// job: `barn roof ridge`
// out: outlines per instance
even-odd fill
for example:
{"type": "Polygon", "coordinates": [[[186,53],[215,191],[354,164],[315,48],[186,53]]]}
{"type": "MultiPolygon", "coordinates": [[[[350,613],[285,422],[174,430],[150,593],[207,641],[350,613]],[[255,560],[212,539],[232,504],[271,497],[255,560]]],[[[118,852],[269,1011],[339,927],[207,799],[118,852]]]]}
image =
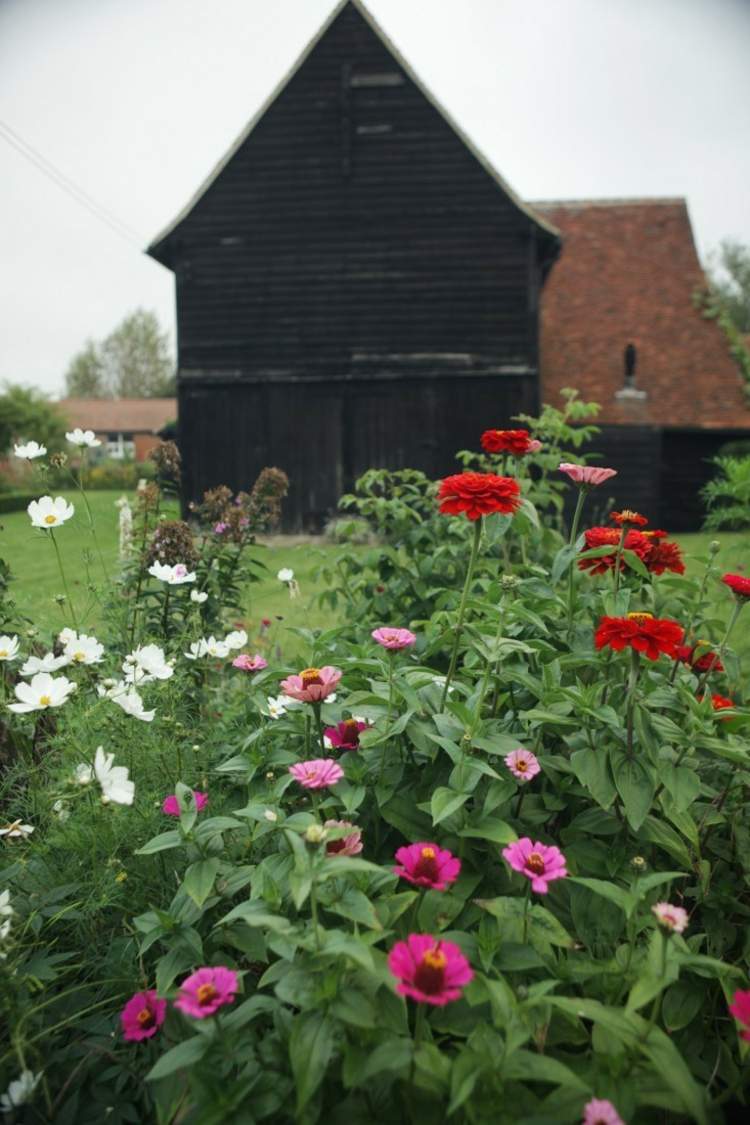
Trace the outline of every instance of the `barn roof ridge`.
{"type": "Polygon", "coordinates": [[[340,0],[247,124],[180,211],[151,241],[145,249],[146,254],[156,257],[154,251],[188,215],[236,154],[344,9],[349,6],[355,8],[422,94],[437,111],[479,163],[518,209],[549,234],[559,238],[560,232],[553,224],[534,211],[533,205],[523,200],[506,181],[499,172],[416,73],[410,64],[361,0],[340,0]]]}
{"type": "Polygon", "coordinates": [[[634,196],[632,197],[605,197],[541,200],[532,200],[528,202],[532,208],[572,208],[603,207],[679,205],[687,206],[687,199],[683,196],[634,196]]]}

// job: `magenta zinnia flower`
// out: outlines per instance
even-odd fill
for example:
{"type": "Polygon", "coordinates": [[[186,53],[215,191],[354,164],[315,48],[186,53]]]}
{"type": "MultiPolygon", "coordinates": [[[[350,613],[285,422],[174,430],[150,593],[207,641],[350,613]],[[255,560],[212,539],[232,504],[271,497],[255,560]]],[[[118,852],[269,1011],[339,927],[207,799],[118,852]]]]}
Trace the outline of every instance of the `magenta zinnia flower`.
{"type": "Polygon", "coordinates": [[[280,685],[282,691],[288,696],[301,702],[316,703],[323,701],[334,691],[343,673],[338,669],[331,666],[325,666],[321,668],[308,668],[283,680],[280,685]]]}
{"type": "Polygon", "coordinates": [[[323,735],[331,742],[331,746],[344,751],[356,751],[359,747],[359,735],[370,726],[364,721],[351,718],[338,723],[336,727],[326,728],[323,735]]]}
{"type": "Polygon", "coordinates": [[[267,660],[259,654],[251,655],[244,653],[236,657],[232,662],[232,666],[247,672],[253,672],[265,669],[268,665],[267,660]]]}
{"type": "Polygon", "coordinates": [[[363,849],[360,829],[347,821],[327,820],[324,825],[325,828],[346,829],[352,829],[351,833],[337,839],[329,841],[326,845],[326,855],[352,856],[360,853],[363,849]]]}
{"type": "Polygon", "coordinates": [[[541,768],[535,755],[522,746],[507,755],[504,759],[506,765],[513,775],[522,782],[529,781],[540,772],[541,768]]]}
{"type": "Polygon", "coordinates": [[[376,642],[386,649],[393,651],[398,651],[413,646],[416,641],[416,636],[409,630],[405,628],[385,627],[381,627],[371,632],[371,635],[376,642]]]}
{"type": "Polygon", "coordinates": [[[155,990],[146,990],[133,995],[121,1010],[120,1019],[125,1041],[140,1041],[154,1036],[165,1020],[167,1005],[166,1000],[159,999],[155,990]]]}
{"type": "Polygon", "coordinates": [[[344,770],[332,759],[315,759],[301,762],[289,767],[289,771],[296,781],[306,788],[311,789],[318,789],[333,786],[344,776],[344,770]]]}
{"type": "MultiPolygon", "coordinates": [[[[179,817],[181,813],[178,797],[174,794],[166,797],[162,804],[162,811],[167,815],[179,817]]],[[[194,790],[193,793],[196,809],[199,813],[208,803],[208,794],[194,790]]]]}
{"type": "Polygon", "coordinates": [[[174,1002],[174,1007],[180,1010],[186,1015],[199,1019],[211,1016],[220,1008],[233,1002],[238,988],[238,978],[236,972],[223,966],[201,968],[189,976],[181,985],[178,997],[174,1002]]]}
{"type": "Polygon", "coordinates": [[[658,921],[664,928],[681,934],[686,928],[689,921],[689,917],[687,912],[684,908],[664,902],[659,902],[651,908],[658,921]]]}
{"type": "Polygon", "coordinates": [[[564,472],[571,480],[580,485],[589,487],[601,485],[618,473],[615,469],[571,463],[561,463],[558,470],[564,472]]]}
{"type": "Polygon", "coordinates": [[[611,1102],[605,1099],[599,1099],[593,1098],[584,1107],[584,1116],[581,1125],[626,1125],[611,1102]]]}
{"type": "Polygon", "coordinates": [[[438,940],[427,934],[409,934],[407,941],[395,943],[388,956],[388,964],[391,972],[399,981],[397,992],[419,1002],[442,1006],[449,1002],[460,998],[462,988],[472,980],[474,975],[469,963],[457,945],[448,941],[438,940]]]}
{"type": "Polygon", "coordinates": [[[533,842],[529,837],[524,837],[504,848],[502,854],[511,867],[531,880],[532,890],[543,895],[548,892],[548,884],[552,881],[567,876],[565,858],[557,847],[544,845],[540,842],[533,842]]]}
{"type": "Polygon", "coordinates": [[[400,866],[394,867],[394,873],[416,885],[442,891],[457,879],[461,868],[461,861],[449,851],[429,842],[419,842],[411,845],[400,847],[394,855],[400,866]]]}
{"type": "Polygon", "coordinates": [[[743,1040],[750,1041],[750,990],[737,990],[734,995],[732,1004],[729,1005],[729,1011],[737,1022],[743,1027],[739,1032],[740,1036],[743,1040]]]}

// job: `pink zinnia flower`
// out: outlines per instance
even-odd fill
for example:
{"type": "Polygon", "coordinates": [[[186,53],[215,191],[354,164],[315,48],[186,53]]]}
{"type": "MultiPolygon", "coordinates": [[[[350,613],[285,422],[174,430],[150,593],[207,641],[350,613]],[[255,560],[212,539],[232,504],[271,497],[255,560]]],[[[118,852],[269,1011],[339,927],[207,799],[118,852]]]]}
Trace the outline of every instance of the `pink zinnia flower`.
{"type": "Polygon", "coordinates": [[[308,668],[283,680],[280,685],[282,691],[288,696],[301,702],[316,703],[323,701],[334,691],[343,673],[338,669],[331,666],[325,666],[321,668],[308,668]]]}
{"type": "Polygon", "coordinates": [[[681,907],[664,902],[659,902],[651,907],[659,923],[666,928],[677,933],[682,933],[687,927],[689,920],[686,910],[681,907]]]}
{"type": "Polygon", "coordinates": [[[359,736],[363,730],[369,729],[369,725],[365,722],[351,718],[338,723],[336,727],[326,728],[324,734],[333,747],[346,751],[356,751],[359,747],[359,736]]]}
{"type": "Polygon", "coordinates": [[[506,765],[513,775],[522,782],[528,782],[540,772],[541,768],[535,754],[521,746],[507,755],[504,759],[506,765]]]}
{"type": "Polygon", "coordinates": [[[199,1019],[211,1016],[220,1008],[233,1002],[238,988],[238,978],[236,972],[223,966],[201,968],[189,976],[181,985],[178,997],[174,1002],[174,1007],[180,1010],[186,1015],[199,1019]]]}
{"type": "Polygon", "coordinates": [[[617,470],[607,468],[569,463],[561,463],[558,468],[577,484],[587,487],[599,486],[617,474],[617,470]]]}
{"type": "Polygon", "coordinates": [[[611,1102],[605,1099],[599,1099],[593,1098],[584,1107],[584,1116],[581,1125],[626,1125],[611,1102]]]}
{"type": "Polygon", "coordinates": [[[540,451],[543,447],[543,443],[537,439],[530,439],[528,445],[526,452],[530,454],[536,453],[540,451]]]}
{"type": "Polygon", "coordinates": [[[251,655],[243,652],[232,661],[232,666],[247,672],[253,672],[265,669],[268,665],[267,660],[259,654],[251,655]]]}
{"type": "Polygon", "coordinates": [[[548,885],[551,881],[567,876],[565,858],[557,847],[544,845],[540,842],[533,842],[529,837],[524,837],[504,848],[502,854],[511,867],[531,880],[532,890],[543,895],[548,892],[548,885]]]}
{"type": "Polygon", "coordinates": [[[462,987],[469,983],[474,975],[469,963],[457,945],[448,941],[438,940],[427,934],[409,934],[407,941],[395,943],[388,956],[388,964],[391,972],[399,981],[396,992],[420,1002],[441,1006],[460,998],[462,987]]]}
{"type": "Polygon", "coordinates": [[[324,824],[324,828],[345,829],[352,829],[351,833],[326,843],[326,855],[352,856],[360,853],[363,849],[360,829],[347,821],[327,820],[324,824]]]}
{"type": "Polygon", "coordinates": [[[729,1005],[729,1011],[737,1022],[743,1027],[739,1032],[740,1036],[743,1040],[750,1041],[750,990],[737,990],[734,995],[732,1004],[729,1005]]]}
{"type": "Polygon", "coordinates": [[[301,762],[289,767],[289,773],[304,787],[310,789],[318,789],[333,786],[344,776],[344,770],[332,759],[316,759],[301,762]]]}
{"type": "Polygon", "coordinates": [[[457,879],[461,868],[461,861],[449,851],[429,842],[419,842],[411,845],[400,847],[394,855],[400,866],[394,867],[394,873],[416,885],[442,891],[457,879]]]}
{"type": "Polygon", "coordinates": [[[120,1019],[125,1041],[140,1041],[154,1036],[165,1020],[167,1005],[166,1000],[159,999],[155,990],[146,990],[133,995],[121,1010],[120,1019]]]}
{"type": "MultiPolygon", "coordinates": [[[[179,817],[181,813],[179,802],[177,795],[173,794],[166,797],[162,804],[162,811],[167,815],[179,817]]],[[[208,794],[194,790],[193,796],[198,813],[207,806],[208,802],[208,794]]]]}
{"type": "Polygon", "coordinates": [[[385,627],[381,627],[371,632],[371,635],[376,642],[386,649],[393,651],[398,651],[413,646],[416,641],[416,636],[409,630],[405,628],[385,627]]]}

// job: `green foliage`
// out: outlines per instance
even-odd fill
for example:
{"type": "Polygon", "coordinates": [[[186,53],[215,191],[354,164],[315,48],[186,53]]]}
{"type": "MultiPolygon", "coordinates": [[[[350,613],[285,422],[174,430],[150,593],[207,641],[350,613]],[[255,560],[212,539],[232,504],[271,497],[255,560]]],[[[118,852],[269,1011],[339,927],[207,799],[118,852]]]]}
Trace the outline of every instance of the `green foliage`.
{"type": "Polygon", "coordinates": [[[704,524],[704,530],[741,530],[750,527],[750,456],[742,457],[720,456],[713,459],[713,463],[718,469],[717,475],[702,488],[701,494],[708,507],[708,511],[704,524]]]}
{"type": "Polygon", "coordinates": [[[65,376],[67,397],[100,398],[118,397],[131,398],[169,397],[175,393],[174,362],[167,333],[162,331],[155,313],[144,309],[137,309],[130,314],[101,342],[90,339],[71,361],[65,376]]]}
{"type": "Polygon", "coordinates": [[[723,240],[720,245],[718,252],[712,255],[712,267],[710,276],[711,288],[715,303],[724,311],[738,332],[746,334],[750,333],[750,247],[735,240],[723,240]]]}
{"type": "Polygon", "coordinates": [[[33,440],[46,447],[51,452],[65,445],[65,431],[68,424],[67,420],[44,393],[34,388],[11,384],[6,382],[0,395],[0,453],[11,453],[14,444],[33,440]]]}

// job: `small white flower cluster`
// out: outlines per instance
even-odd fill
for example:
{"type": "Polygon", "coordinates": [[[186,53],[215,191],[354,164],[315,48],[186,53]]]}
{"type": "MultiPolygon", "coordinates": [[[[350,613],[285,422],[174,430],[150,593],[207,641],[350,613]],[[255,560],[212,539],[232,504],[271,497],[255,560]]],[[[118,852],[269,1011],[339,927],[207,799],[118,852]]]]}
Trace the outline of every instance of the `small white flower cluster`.
{"type": "Polygon", "coordinates": [[[6,941],[10,933],[12,924],[10,919],[14,913],[12,906],[10,904],[10,891],[7,889],[0,893],[0,960],[6,960],[7,954],[3,948],[3,945],[6,941]]]}
{"type": "Polygon", "coordinates": [[[190,600],[194,603],[199,605],[205,603],[209,596],[207,592],[193,589],[190,595],[190,600]]]}
{"type": "Polygon", "coordinates": [[[217,659],[226,659],[232,652],[241,650],[247,643],[248,636],[245,630],[239,630],[228,633],[223,640],[219,640],[213,635],[207,638],[201,638],[196,642],[190,643],[189,652],[184,653],[186,658],[193,661],[206,657],[217,659]]]}
{"type": "Polygon", "coordinates": [[[79,447],[96,448],[101,446],[101,440],[97,439],[92,430],[84,430],[79,427],[75,427],[72,432],[66,432],[66,438],[68,442],[79,447]]]}
{"type": "Polygon", "coordinates": [[[126,496],[122,496],[115,502],[115,506],[119,511],[119,556],[122,560],[127,557],[132,549],[133,537],[133,516],[132,509],[126,496]]]}
{"type": "Polygon", "coordinates": [[[33,1093],[42,1076],[41,1072],[35,1074],[26,1068],[21,1074],[19,1078],[11,1082],[6,1092],[0,1096],[0,1110],[5,1114],[9,1114],[15,1109],[24,1105],[30,1100],[33,1093]]]}
{"type": "Polygon", "coordinates": [[[143,684],[157,680],[166,680],[172,677],[174,673],[174,661],[166,659],[164,650],[156,644],[149,644],[143,646],[139,646],[125,657],[122,666],[125,680],[130,684],[143,684]]]}
{"type": "Polygon", "coordinates": [[[135,787],[134,782],[129,779],[129,771],[125,766],[114,766],[114,754],[105,754],[102,745],[96,751],[93,767],[84,763],[77,765],[73,780],[80,785],[90,784],[95,778],[102,789],[102,802],[107,803],[111,802],[119,804],[131,805],[134,799],[135,787]]]}
{"type": "Polygon", "coordinates": [[[106,680],[101,684],[97,685],[97,692],[101,698],[106,698],[117,704],[126,714],[145,722],[151,722],[155,715],[155,710],[146,711],[143,700],[136,688],[123,681],[106,680]]]}

